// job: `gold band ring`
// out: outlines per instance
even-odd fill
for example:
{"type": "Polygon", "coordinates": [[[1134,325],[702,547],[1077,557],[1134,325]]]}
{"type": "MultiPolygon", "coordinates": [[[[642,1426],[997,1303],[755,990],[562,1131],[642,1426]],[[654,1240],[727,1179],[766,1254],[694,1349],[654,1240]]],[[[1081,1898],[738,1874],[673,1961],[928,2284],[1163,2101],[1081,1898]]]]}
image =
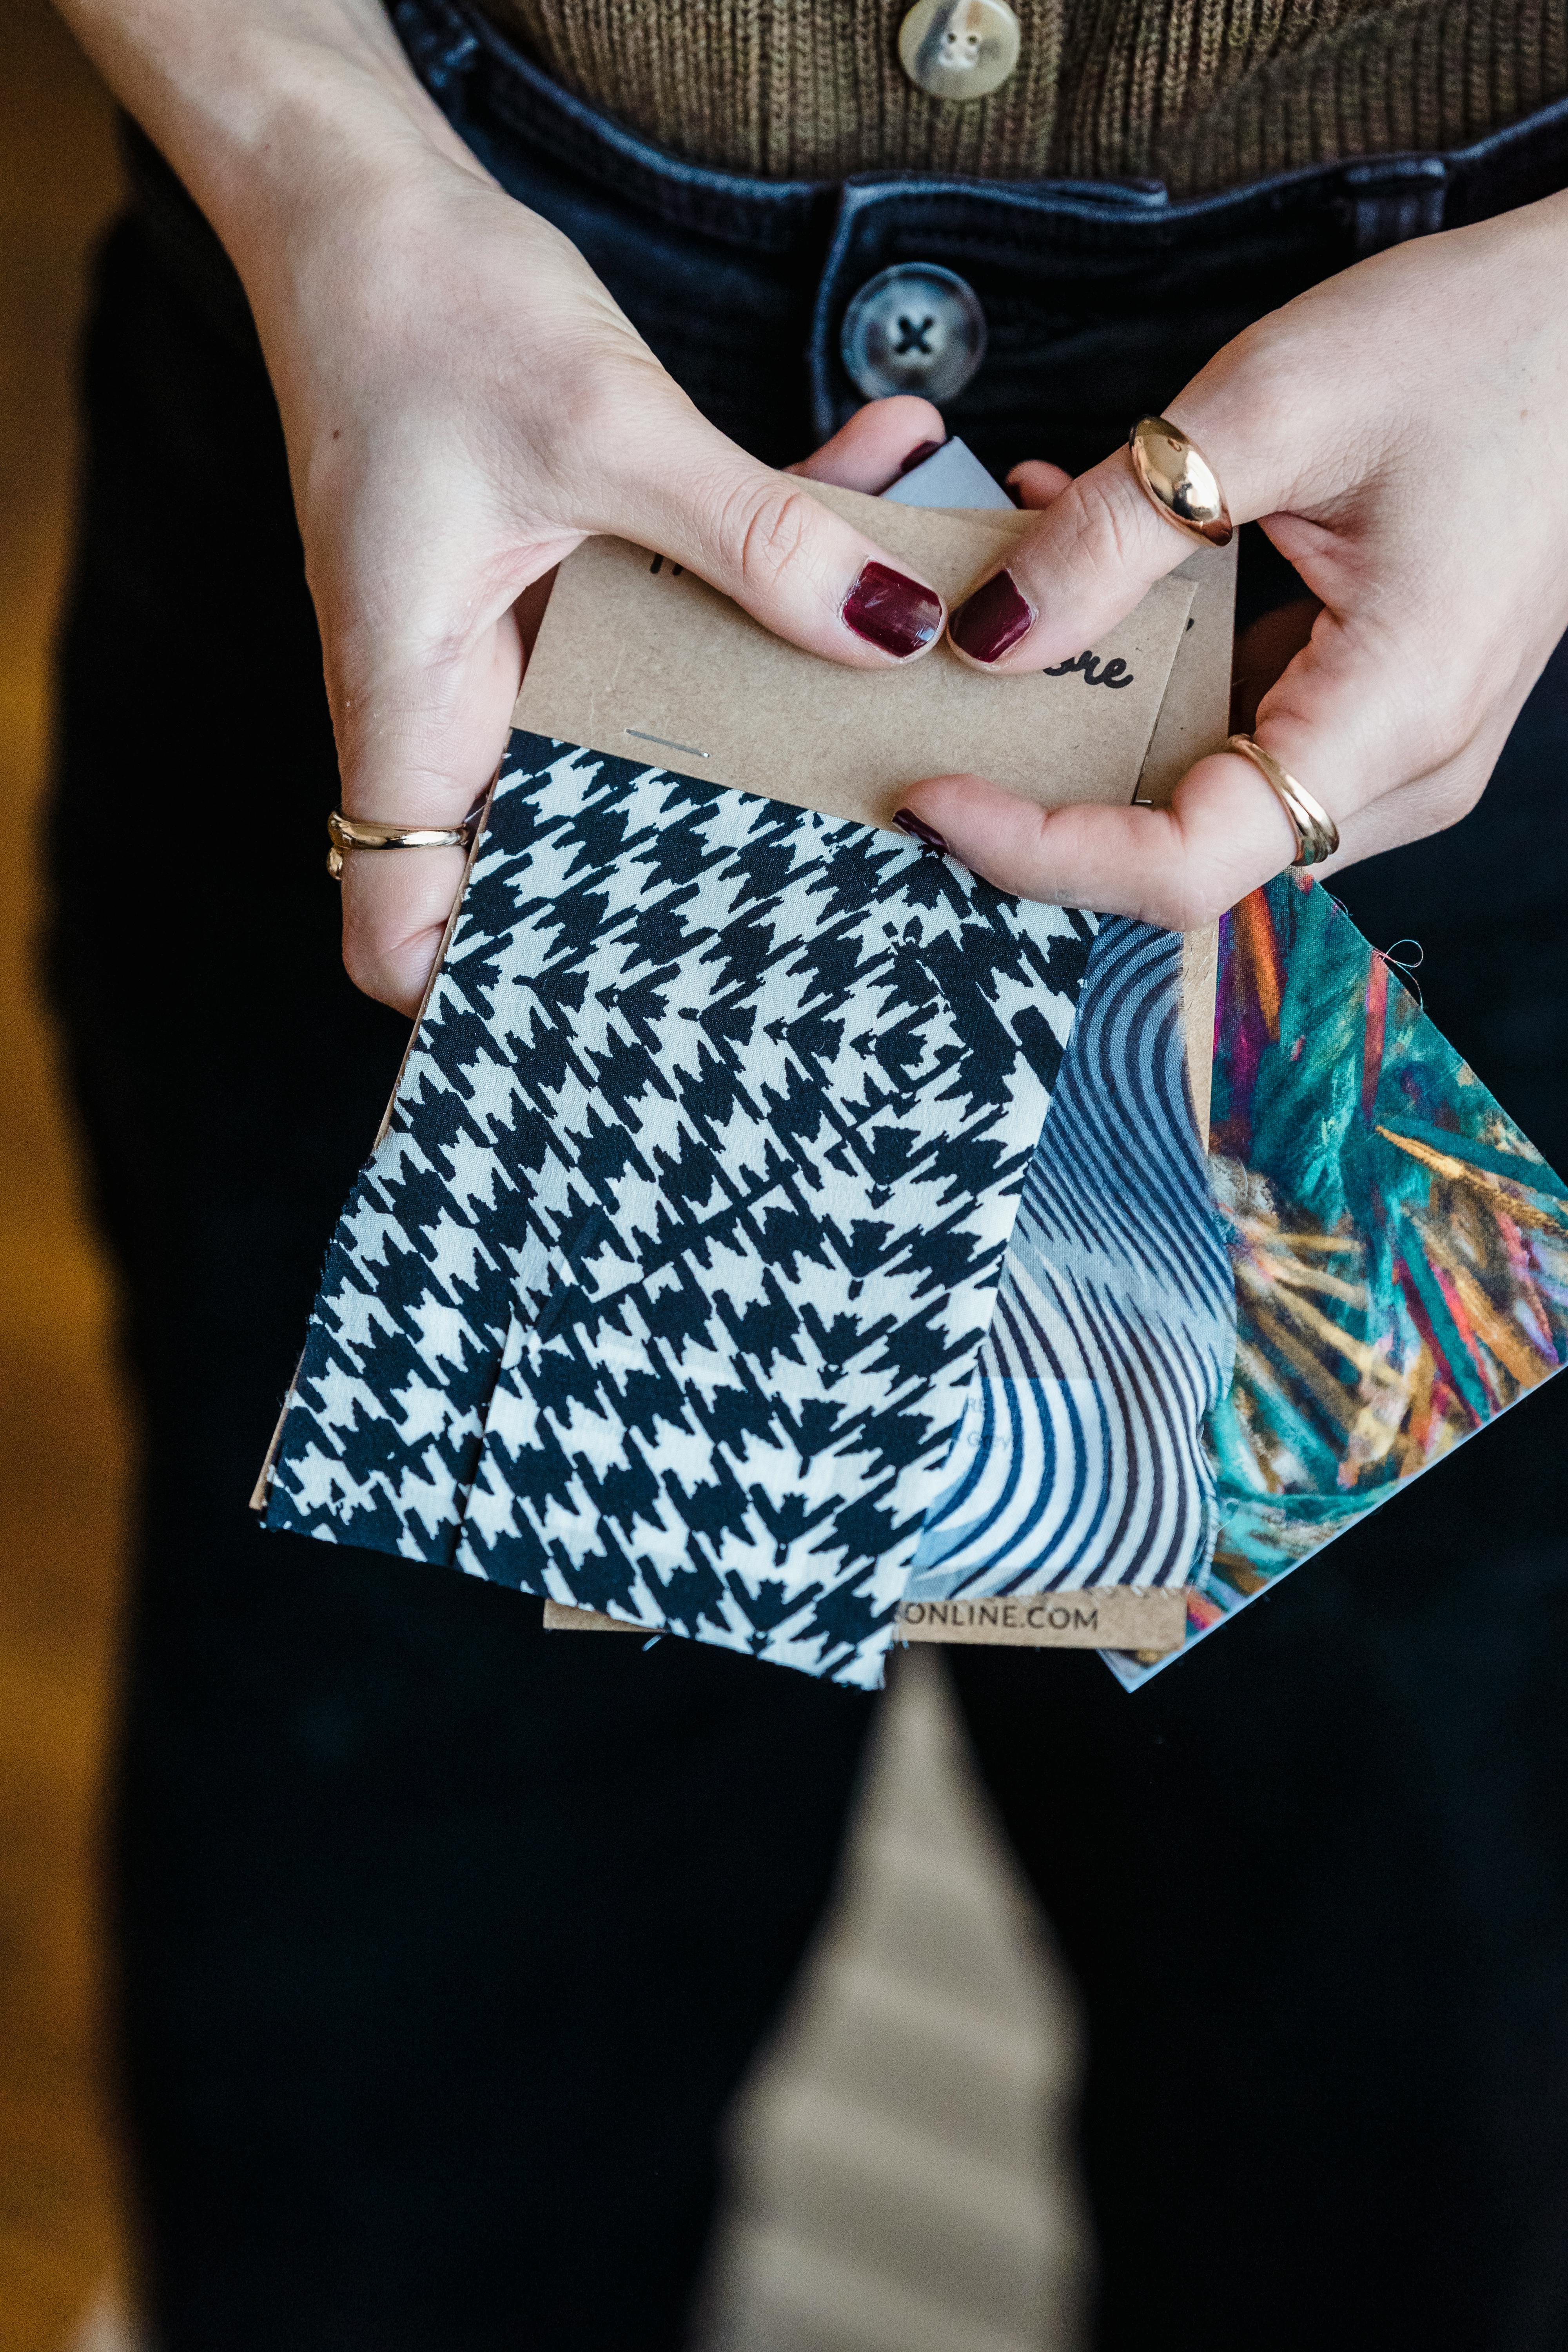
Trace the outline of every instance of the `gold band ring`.
{"type": "Polygon", "coordinates": [[[1151,503],[1167,521],[1200,544],[1225,547],[1232,538],[1233,528],[1224,494],[1215,471],[1188,436],[1166,418],[1145,415],[1131,426],[1128,445],[1135,478],[1151,503]]]}
{"type": "Polygon", "coordinates": [[[1287,813],[1297,835],[1298,848],[1292,866],[1304,867],[1321,864],[1336,854],[1341,845],[1337,826],[1324,809],[1270,753],[1248,735],[1237,734],[1228,736],[1224,749],[1247,758],[1264,777],[1287,813]]]}
{"type": "Polygon", "coordinates": [[[469,849],[477,834],[488,796],[482,795],[457,827],[438,827],[398,824],[378,820],[348,818],[340,809],[330,812],[327,826],[331,845],[327,861],[328,872],[333,880],[342,878],[345,852],[352,847],[371,850],[436,848],[469,849]]]}

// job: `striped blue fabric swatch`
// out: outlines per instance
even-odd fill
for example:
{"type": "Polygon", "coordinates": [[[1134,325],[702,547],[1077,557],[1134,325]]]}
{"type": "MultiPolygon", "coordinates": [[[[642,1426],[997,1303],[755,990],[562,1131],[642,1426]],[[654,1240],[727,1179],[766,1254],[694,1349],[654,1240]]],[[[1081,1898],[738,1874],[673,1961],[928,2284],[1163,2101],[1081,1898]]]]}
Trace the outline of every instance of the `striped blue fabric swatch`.
{"type": "Polygon", "coordinates": [[[1182,939],[1125,918],[1102,918],[1051,1109],[1026,1180],[993,1318],[941,1496],[927,1517],[908,1591],[911,1601],[1022,1594],[1117,1582],[1140,1590],[1190,1582],[1209,1562],[1218,1525],[1214,1469],[1203,1433],[1205,1418],[1229,1389],[1236,1333],[1235,1291],[1224,1229],[1212,1202],[1188,1088],[1182,1013],[1182,939]]]}

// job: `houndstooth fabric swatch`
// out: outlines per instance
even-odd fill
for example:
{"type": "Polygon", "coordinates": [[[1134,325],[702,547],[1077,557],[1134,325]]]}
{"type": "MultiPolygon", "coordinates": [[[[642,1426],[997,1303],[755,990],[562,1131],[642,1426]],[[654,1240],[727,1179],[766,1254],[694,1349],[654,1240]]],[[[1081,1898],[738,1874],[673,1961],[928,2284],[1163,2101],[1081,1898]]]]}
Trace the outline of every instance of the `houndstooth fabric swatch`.
{"type": "Polygon", "coordinates": [[[268,1524],[425,1558],[853,1681],[874,1681],[927,1507],[938,1488],[1084,974],[1094,918],[1017,901],[883,832],[522,735],[514,739],[455,933],[381,1142],[336,1234],[274,1465],[268,1524]]]}

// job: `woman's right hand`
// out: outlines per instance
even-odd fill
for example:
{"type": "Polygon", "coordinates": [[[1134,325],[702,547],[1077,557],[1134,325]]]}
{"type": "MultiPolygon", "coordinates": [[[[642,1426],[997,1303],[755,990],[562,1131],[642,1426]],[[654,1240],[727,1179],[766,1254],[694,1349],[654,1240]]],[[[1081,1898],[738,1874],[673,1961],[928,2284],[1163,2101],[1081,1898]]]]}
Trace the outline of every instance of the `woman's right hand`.
{"type": "MultiPolygon", "coordinates": [[[[778,635],[838,662],[869,667],[917,657],[937,643],[946,618],[940,596],[788,478],[752,459],[701,417],[565,236],[498,188],[416,82],[374,0],[64,0],[79,34],[213,219],[246,283],[282,414],[309,580],[318,614],[346,813],[395,823],[456,824],[483,790],[500,759],[523,665],[519,600],[590,533],[611,532],[665,553],[733,598],[778,635]]],[[[459,851],[348,857],[343,877],[344,960],[360,987],[406,1012],[417,1006],[461,876],[459,851]]],[[[857,426],[835,478],[880,490],[911,446],[942,429],[927,404],[900,399],[857,426]]]]}

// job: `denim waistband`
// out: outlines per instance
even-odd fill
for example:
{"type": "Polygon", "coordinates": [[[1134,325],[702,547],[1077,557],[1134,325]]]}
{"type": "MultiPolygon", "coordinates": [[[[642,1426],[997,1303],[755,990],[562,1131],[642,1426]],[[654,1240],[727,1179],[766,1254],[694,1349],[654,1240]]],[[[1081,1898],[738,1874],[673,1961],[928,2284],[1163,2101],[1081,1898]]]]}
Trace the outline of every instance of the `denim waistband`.
{"type": "Polygon", "coordinates": [[[420,79],[447,112],[542,145],[552,156],[669,223],[755,249],[786,251],[820,237],[837,213],[922,195],[976,211],[977,234],[995,234],[987,208],[1026,226],[1032,220],[1158,226],[1172,236],[1203,228],[1224,236],[1248,215],[1296,205],[1332,205],[1345,216],[1356,246],[1367,252],[1405,236],[1488,216],[1561,187],[1568,155],[1568,99],[1464,147],[1437,155],[1403,154],[1299,168],[1229,191],[1173,202],[1160,182],[985,181],[863,175],[845,183],[759,179],[710,169],[667,153],[571,94],[531,61],[492,24],[454,0],[392,0],[393,19],[420,79]]]}
{"type": "MultiPolygon", "coordinates": [[[[721,427],[770,462],[787,462],[844,421],[862,399],[839,357],[840,329],[852,297],[873,276],[899,263],[939,263],[969,281],[988,325],[984,363],[944,414],[994,470],[1033,453],[1078,471],[1105,455],[1133,415],[1162,408],[1214,352],[1258,316],[1365,255],[1409,237],[1507,211],[1568,184],[1568,100],[1451,153],[1352,161],[1299,170],[1214,195],[1172,202],[1162,185],[863,176],[841,184],[759,180],[715,171],[666,153],[565,91],[459,0],[392,0],[392,16],[415,69],[450,121],[502,185],[571,236],[664,362],[721,427]]],[[[209,231],[145,142],[132,134],[133,183],[170,266],[226,326],[247,325],[241,292],[209,231]]]]}

